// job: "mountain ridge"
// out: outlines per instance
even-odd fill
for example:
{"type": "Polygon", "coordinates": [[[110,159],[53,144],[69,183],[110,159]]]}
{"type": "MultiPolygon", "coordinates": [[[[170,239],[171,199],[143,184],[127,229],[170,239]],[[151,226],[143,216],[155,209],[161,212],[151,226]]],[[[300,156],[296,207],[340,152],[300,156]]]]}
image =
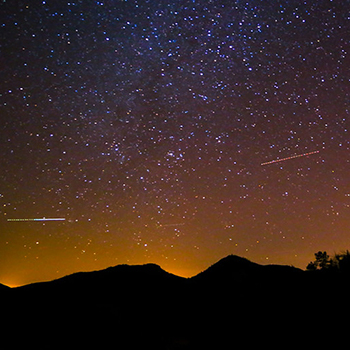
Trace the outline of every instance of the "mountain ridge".
{"type": "Polygon", "coordinates": [[[0,282],[0,293],[2,291],[11,289],[11,287],[7,286],[8,285],[2,284],[0,282]]]}
{"type": "Polygon", "coordinates": [[[96,338],[97,347],[101,348],[101,341],[109,345],[116,341],[120,348],[136,349],[146,346],[153,349],[180,349],[233,348],[241,335],[277,332],[293,329],[296,318],[302,328],[310,329],[310,321],[321,311],[332,310],[332,318],[347,302],[348,279],[335,276],[329,278],[327,274],[300,270],[294,267],[282,265],[261,265],[234,255],[229,255],[215,263],[200,273],[190,278],[180,277],[167,272],[157,264],[134,265],[119,265],[96,271],[74,273],[52,281],[35,283],[15,288],[6,288],[6,293],[1,293],[0,297],[3,317],[14,320],[6,324],[15,324],[18,329],[31,335],[39,331],[52,339],[65,335],[69,343],[73,338],[80,346],[82,342],[90,345],[91,339],[96,338]],[[65,329],[57,334],[57,329],[65,329]]]}
{"type": "Polygon", "coordinates": [[[245,273],[252,272],[261,272],[262,268],[269,269],[286,269],[302,272],[306,272],[303,270],[289,265],[271,264],[264,265],[253,262],[246,258],[231,254],[221,259],[220,259],[211,265],[206,269],[191,277],[182,277],[164,270],[160,265],[154,263],[136,264],[120,264],[97,270],[87,271],[79,271],[51,280],[34,282],[19,286],[14,287],[10,287],[0,283],[0,289],[23,289],[25,288],[44,285],[48,283],[56,283],[67,280],[80,277],[81,276],[87,277],[99,273],[106,275],[110,272],[124,269],[124,273],[128,268],[130,272],[133,269],[142,269],[155,272],[157,271],[177,278],[187,280],[196,279],[204,275],[208,275],[217,273],[221,274],[224,272],[239,273],[245,270],[245,273]]]}

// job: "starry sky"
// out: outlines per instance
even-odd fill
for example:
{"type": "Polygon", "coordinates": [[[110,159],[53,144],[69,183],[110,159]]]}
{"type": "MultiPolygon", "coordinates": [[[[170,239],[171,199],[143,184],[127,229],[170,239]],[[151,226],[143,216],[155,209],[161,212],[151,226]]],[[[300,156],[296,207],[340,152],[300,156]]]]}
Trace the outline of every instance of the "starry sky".
{"type": "Polygon", "coordinates": [[[318,250],[337,251],[350,248],[350,146],[349,139],[350,83],[350,1],[179,0],[31,1],[3,0],[0,5],[0,122],[0,283],[17,285],[56,278],[77,271],[95,270],[118,264],[158,263],[166,270],[182,276],[192,276],[228,254],[240,255],[259,263],[286,264],[304,268],[318,250]],[[65,218],[61,221],[36,221],[14,222],[7,219],[65,218]]]}

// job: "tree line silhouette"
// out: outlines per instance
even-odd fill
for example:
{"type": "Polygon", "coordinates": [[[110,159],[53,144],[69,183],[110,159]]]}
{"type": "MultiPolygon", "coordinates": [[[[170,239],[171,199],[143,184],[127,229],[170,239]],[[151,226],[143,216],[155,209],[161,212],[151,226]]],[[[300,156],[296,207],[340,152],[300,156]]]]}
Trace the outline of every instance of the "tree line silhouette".
{"type": "Polygon", "coordinates": [[[326,251],[320,251],[315,254],[315,260],[309,263],[306,268],[309,271],[314,271],[319,270],[326,271],[324,270],[333,271],[338,271],[344,273],[350,272],[350,251],[346,250],[345,252],[339,253],[335,253],[333,257],[329,256],[326,251]]]}

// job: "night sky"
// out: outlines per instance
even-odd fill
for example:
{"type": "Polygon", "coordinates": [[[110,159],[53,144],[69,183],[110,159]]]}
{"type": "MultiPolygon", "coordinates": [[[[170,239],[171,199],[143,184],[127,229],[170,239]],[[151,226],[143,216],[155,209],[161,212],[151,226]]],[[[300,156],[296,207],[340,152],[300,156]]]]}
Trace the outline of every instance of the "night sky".
{"type": "Polygon", "coordinates": [[[192,276],[228,254],[240,255],[256,262],[286,264],[304,268],[318,249],[331,253],[350,248],[350,152],[349,124],[350,102],[350,1],[315,1],[229,1],[121,0],[31,1],[3,0],[0,5],[0,122],[0,283],[12,285],[52,279],[77,271],[95,270],[118,264],[157,263],[167,271],[184,276],[192,276]],[[44,218],[65,218],[61,221],[7,221],[11,219],[44,218]]]}

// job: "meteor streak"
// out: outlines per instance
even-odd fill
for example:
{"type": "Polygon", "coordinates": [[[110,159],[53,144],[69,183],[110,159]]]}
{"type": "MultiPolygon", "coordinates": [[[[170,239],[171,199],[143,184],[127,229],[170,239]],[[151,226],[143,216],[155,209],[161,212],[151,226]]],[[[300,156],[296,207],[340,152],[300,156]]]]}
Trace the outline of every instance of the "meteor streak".
{"type": "Polygon", "coordinates": [[[184,223],[176,223],[172,224],[159,224],[158,223],[157,228],[166,227],[168,227],[175,226],[173,227],[178,226],[182,226],[186,224],[184,223]]]}
{"type": "Polygon", "coordinates": [[[271,164],[288,160],[292,159],[306,156],[318,153],[320,152],[317,149],[316,151],[308,152],[309,153],[300,154],[284,158],[280,159],[277,159],[270,161],[262,163],[261,164],[262,166],[271,164]]]}
{"type": "Polygon", "coordinates": [[[64,221],[67,219],[63,218],[48,218],[44,217],[42,218],[19,218],[7,219],[7,221],[12,222],[22,222],[45,221],[64,221]]]}

